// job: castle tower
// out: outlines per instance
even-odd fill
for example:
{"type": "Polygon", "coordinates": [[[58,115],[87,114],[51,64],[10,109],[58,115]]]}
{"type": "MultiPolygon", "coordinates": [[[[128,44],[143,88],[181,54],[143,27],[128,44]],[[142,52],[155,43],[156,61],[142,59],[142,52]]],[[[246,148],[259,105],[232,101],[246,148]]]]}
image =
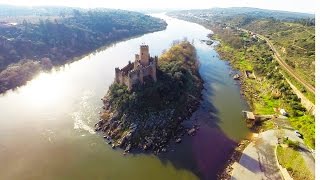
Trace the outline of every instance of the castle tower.
{"type": "Polygon", "coordinates": [[[134,68],[135,69],[137,69],[140,62],[139,58],[139,54],[135,54],[134,68]]]}
{"type": "Polygon", "coordinates": [[[157,68],[158,58],[156,55],[152,63],[152,74],[151,75],[155,83],[157,80],[157,75],[156,77],[157,73],[157,68]]]}
{"type": "Polygon", "coordinates": [[[129,60],[128,65],[127,65],[121,69],[117,68],[115,68],[115,82],[127,86],[129,91],[131,91],[134,85],[138,83],[144,84],[144,78],[147,76],[151,76],[154,82],[158,81],[157,80],[157,68],[158,58],[156,55],[153,59],[153,57],[150,57],[148,45],[141,45],[140,48],[140,54],[135,54],[135,60],[132,64],[129,60]]]}
{"type": "Polygon", "coordinates": [[[139,61],[139,54],[135,54],[135,61],[139,61]]]}
{"type": "Polygon", "coordinates": [[[115,82],[120,83],[120,80],[121,72],[119,68],[115,68],[115,82]]]}
{"type": "Polygon", "coordinates": [[[149,49],[148,45],[141,45],[140,48],[140,58],[141,62],[140,63],[144,66],[150,65],[149,64],[149,57],[150,59],[149,49]]]}
{"type": "Polygon", "coordinates": [[[132,85],[133,87],[132,81],[130,77],[130,76],[129,74],[128,79],[127,86],[129,91],[133,90],[132,89],[132,85]]]}

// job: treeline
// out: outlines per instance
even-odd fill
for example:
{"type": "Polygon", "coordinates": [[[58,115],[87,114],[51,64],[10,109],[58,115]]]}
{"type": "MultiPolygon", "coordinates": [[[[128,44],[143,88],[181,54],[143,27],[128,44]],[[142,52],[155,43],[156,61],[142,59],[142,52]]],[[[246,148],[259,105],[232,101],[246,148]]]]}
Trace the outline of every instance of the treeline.
{"type": "Polygon", "coordinates": [[[283,22],[295,22],[300,23],[304,25],[311,25],[311,26],[315,24],[315,15],[313,14],[293,12],[284,11],[276,10],[271,10],[255,8],[243,7],[234,7],[232,8],[214,8],[208,9],[190,10],[186,10],[170,12],[168,14],[172,16],[185,16],[194,17],[200,19],[205,19],[217,23],[223,23],[233,21],[235,22],[238,21],[239,25],[243,25],[255,20],[260,19],[270,19],[283,22]]]}
{"type": "Polygon", "coordinates": [[[304,134],[306,143],[311,147],[314,148],[315,144],[314,137],[314,123],[315,121],[314,116],[309,115],[306,108],[301,104],[301,100],[294,92],[281,72],[279,63],[273,58],[273,54],[269,47],[264,40],[261,40],[248,33],[234,29],[222,28],[221,26],[217,26],[213,29],[215,33],[213,39],[219,39],[221,42],[216,48],[222,58],[230,61],[232,65],[241,71],[250,70],[254,71],[258,78],[256,80],[244,79],[242,81],[242,85],[243,91],[255,113],[262,114],[269,114],[274,113],[274,108],[284,108],[289,114],[289,120],[294,128],[298,129],[304,134]]]}
{"type": "Polygon", "coordinates": [[[274,45],[277,50],[288,65],[292,67],[301,78],[313,85],[315,85],[315,18],[313,14],[267,10],[252,8],[213,8],[215,9],[199,10],[194,10],[171,12],[168,14],[175,17],[200,24],[210,29],[213,29],[214,32],[220,28],[224,28],[226,31],[222,33],[224,41],[234,41],[230,43],[238,48],[241,45],[239,37],[228,36],[228,31],[238,28],[242,28],[262,35],[268,38],[274,45]],[[219,28],[214,28],[219,26],[219,28]]]}
{"type": "MultiPolygon", "coordinates": [[[[120,10],[98,9],[87,11],[79,9],[73,9],[71,14],[69,9],[67,12],[61,11],[59,16],[46,17],[45,19],[39,16],[39,22],[28,21],[28,16],[19,17],[24,19],[19,23],[7,21],[8,22],[0,21],[0,72],[6,69],[11,64],[16,63],[16,65],[25,65],[19,61],[27,59],[35,61],[40,61],[43,59],[49,60],[52,65],[62,65],[72,60],[76,57],[86,54],[106,45],[131,37],[150,32],[162,30],[166,28],[166,24],[163,20],[139,13],[120,10]]],[[[4,83],[0,83],[0,94],[13,86],[4,83]]],[[[15,81],[8,84],[17,84],[15,81]]]]}

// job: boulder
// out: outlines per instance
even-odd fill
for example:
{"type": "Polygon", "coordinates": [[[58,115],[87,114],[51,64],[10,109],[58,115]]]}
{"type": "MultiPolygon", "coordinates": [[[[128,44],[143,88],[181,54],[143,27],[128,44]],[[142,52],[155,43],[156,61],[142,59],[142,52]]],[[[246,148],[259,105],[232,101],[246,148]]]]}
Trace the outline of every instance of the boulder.
{"type": "Polygon", "coordinates": [[[192,136],[195,135],[196,131],[196,130],[197,129],[193,128],[188,131],[188,135],[192,136]]]}
{"type": "Polygon", "coordinates": [[[240,79],[240,75],[239,74],[235,74],[233,77],[234,80],[239,80],[240,79]]]}
{"type": "Polygon", "coordinates": [[[125,148],[125,152],[129,152],[131,148],[131,144],[130,144],[125,148]]]}
{"type": "Polygon", "coordinates": [[[143,147],[144,150],[147,150],[149,148],[148,145],[149,144],[145,144],[143,147]]]}

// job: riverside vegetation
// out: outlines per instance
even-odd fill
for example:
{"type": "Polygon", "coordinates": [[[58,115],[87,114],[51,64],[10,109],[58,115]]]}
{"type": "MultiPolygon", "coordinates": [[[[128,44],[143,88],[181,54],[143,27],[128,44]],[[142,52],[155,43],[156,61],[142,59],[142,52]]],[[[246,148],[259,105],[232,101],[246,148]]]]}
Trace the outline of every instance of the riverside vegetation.
{"type": "MultiPolygon", "coordinates": [[[[313,20],[306,18],[290,20],[284,18],[280,20],[257,17],[248,20],[248,15],[243,15],[242,24],[231,23],[239,20],[239,16],[230,16],[221,15],[226,23],[216,22],[222,19],[215,17],[212,21],[205,15],[199,16],[199,14],[184,14],[174,13],[174,16],[180,18],[198,23],[212,30],[215,34],[210,34],[209,37],[221,43],[215,47],[221,57],[228,60],[234,68],[243,72],[247,70],[255,72],[257,79],[246,78],[244,75],[239,76],[241,87],[241,92],[246,98],[255,114],[274,114],[278,108],[285,108],[289,115],[288,121],[281,121],[277,120],[260,122],[256,123],[253,129],[258,130],[262,130],[273,129],[279,127],[290,128],[290,125],[297,129],[303,134],[305,144],[310,148],[315,149],[315,117],[308,112],[307,109],[302,106],[301,101],[294,92],[286,80],[287,76],[281,69],[277,61],[274,59],[272,51],[265,40],[261,40],[253,33],[242,31],[236,27],[243,27],[250,28],[250,26],[264,29],[260,31],[254,29],[260,33],[267,33],[269,28],[272,28],[269,35],[278,49],[281,43],[283,49],[290,48],[290,54],[285,57],[287,63],[298,71],[300,71],[299,75],[306,79],[309,78],[310,83],[314,82],[314,27],[313,20]],[[290,46],[299,42],[303,42],[305,48],[305,52],[298,51],[290,46]],[[257,26],[251,25],[257,23],[264,26],[257,26]],[[293,37],[295,43],[289,44],[293,37]],[[292,62],[288,63],[288,56],[292,62]],[[280,39],[286,39],[280,43],[280,39]],[[275,36],[278,38],[271,38],[275,36]]],[[[292,148],[284,149],[280,146],[277,151],[280,163],[286,167],[292,177],[299,179],[312,179],[312,175],[305,165],[304,161],[298,150],[292,148]],[[302,164],[299,166],[295,163],[289,160],[293,158],[302,164]],[[284,153],[285,150],[289,152],[288,154],[284,153]]],[[[299,89],[309,98],[314,101],[314,95],[302,89],[299,89]]],[[[227,167],[222,175],[228,171],[227,167]]]]}
{"type": "MultiPolygon", "coordinates": [[[[198,23],[210,29],[211,29],[213,25],[219,25],[227,27],[236,27],[241,28],[260,34],[269,39],[277,50],[284,61],[294,70],[297,75],[313,86],[315,85],[315,18],[314,14],[299,13],[282,11],[258,9],[256,8],[212,8],[214,9],[198,10],[190,10],[173,12],[168,14],[179,18],[198,23]]],[[[239,42],[230,37],[224,37],[224,39],[236,46],[238,46],[239,42]]],[[[314,102],[314,96],[309,95],[310,100],[314,102]]]]}
{"type": "Polygon", "coordinates": [[[121,10],[99,9],[86,10],[77,8],[57,7],[46,7],[30,8],[10,6],[0,6],[0,93],[24,84],[40,71],[44,70],[48,70],[55,66],[59,66],[72,61],[86,54],[113,43],[117,41],[151,32],[162,30],[166,28],[166,24],[163,20],[139,13],[121,10]]]}
{"type": "MultiPolygon", "coordinates": [[[[240,31],[235,27],[247,28],[250,30],[254,30],[272,39],[277,48],[281,47],[291,51],[286,57],[287,61],[291,61],[289,65],[299,71],[302,77],[310,83],[314,82],[314,19],[314,15],[299,13],[294,13],[278,11],[272,11],[250,8],[224,8],[218,9],[181,11],[169,13],[169,15],[189,21],[198,23],[210,29],[215,33],[209,37],[221,42],[216,48],[222,58],[227,59],[231,62],[232,66],[241,71],[250,70],[255,72],[258,78],[253,79],[241,77],[242,88],[242,92],[248,100],[251,107],[256,114],[274,114],[274,109],[280,107],[286,109],[290,116],[288,119],[290,123],[294,128],[299,130],[304,136],[304,141],[310,148],[314,149],[315,145],[315,117],[309,114],[306,109],[302,106],[299,98],[295,95],[290,86],[286,81],[279,65],[273,58],[273,53],[264,40],[261,40],[254,35],[247,32],[240,31]],[[292,46],[303,46],[305,50],[301,52],[301,48],[295,48],[292,46]]],[[[262,124],[264,129],[273,128],[275,124],[270,121],[267,121],[262,124]]],[[[301,90],[307,95],[308,92],[301,90]]],[[[312,97],[314,100],[314,95],[308,95],[312,97]]]]}
{"type": "Polygon", "coordinates": [[[101,131],[108,142],[114,147],[124,148],[127,153],[131,149],[146,150],[150,150],[157,153],[166,151],[170,140],[174,139],[178,144],[181,140],[181,137],[187,132],[191,135],[195,132],[195,128],[189,129],[182,126],[181,122],[192,114],[198,106],[201,97],[202,81],[198,72],[198,62],[195,47],[189,42],[185,40],[173,43],[172,47],[161,55],[159,59],[159,66],[157,72],[157,83],[151,79],[146,81],[144,85],[138,84],[134,86],[132,92],[128,91],[126,86],[113,83],[110,87],[107,94],[103,99],[104,106],[104,110],[101,114],[101,119],[96,125],[96,130],[101,131]]]}

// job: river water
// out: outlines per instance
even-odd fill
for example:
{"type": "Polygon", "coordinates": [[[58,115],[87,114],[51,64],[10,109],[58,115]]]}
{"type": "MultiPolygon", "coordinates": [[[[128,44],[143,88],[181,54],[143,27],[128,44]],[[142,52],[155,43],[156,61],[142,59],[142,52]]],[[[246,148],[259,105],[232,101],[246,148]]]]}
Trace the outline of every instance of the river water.
{"type": "Polygon", "coordinates": [[[56,69],[48,73],[42,73],[24,86],[0,96],[0,179],[10,180],[21,179],[133,179],[141,180],[146,179],[185,179],[215,179],[217,173],[223,166],[227,160],[229,154],[239,140],[248,136],[249,132],[241,115],[241,110],[247,109],[247,105],[240,95],[238,86],[229,74],[231,69],[227,62],[220,60],[213,47],[201,42],[210,31],[199,25],[168,17],[163,14],[153,15],[165,19],[168,24],[167,30],[148,34],[132,39],[118,43],[103,50],[89,55],[80,60],[56,69]],[[196,136],[183,138],[182,143],[177,145],[173,144],[167,153],[157,156],[150,154],[137,154],[123,156],[121,150],[114,150],[104,142],[103,138],[94,132],[93,127],[99,118],[98,113],[101,109],[102,104],[101,100],[114,78],[114,68],[126,65],[128,61],[134,59],[134,54],[138,52],[140,44],[144,43],[149,45],[151,56],[160,55],[165,49],[169,48],[172,42],[184,38],[193,41],[198,53],[200,64],[200,73],[204,81],[203,100],[199,108],[193,115],[191,119],[200,123],[200,128],[196,136]]]}

